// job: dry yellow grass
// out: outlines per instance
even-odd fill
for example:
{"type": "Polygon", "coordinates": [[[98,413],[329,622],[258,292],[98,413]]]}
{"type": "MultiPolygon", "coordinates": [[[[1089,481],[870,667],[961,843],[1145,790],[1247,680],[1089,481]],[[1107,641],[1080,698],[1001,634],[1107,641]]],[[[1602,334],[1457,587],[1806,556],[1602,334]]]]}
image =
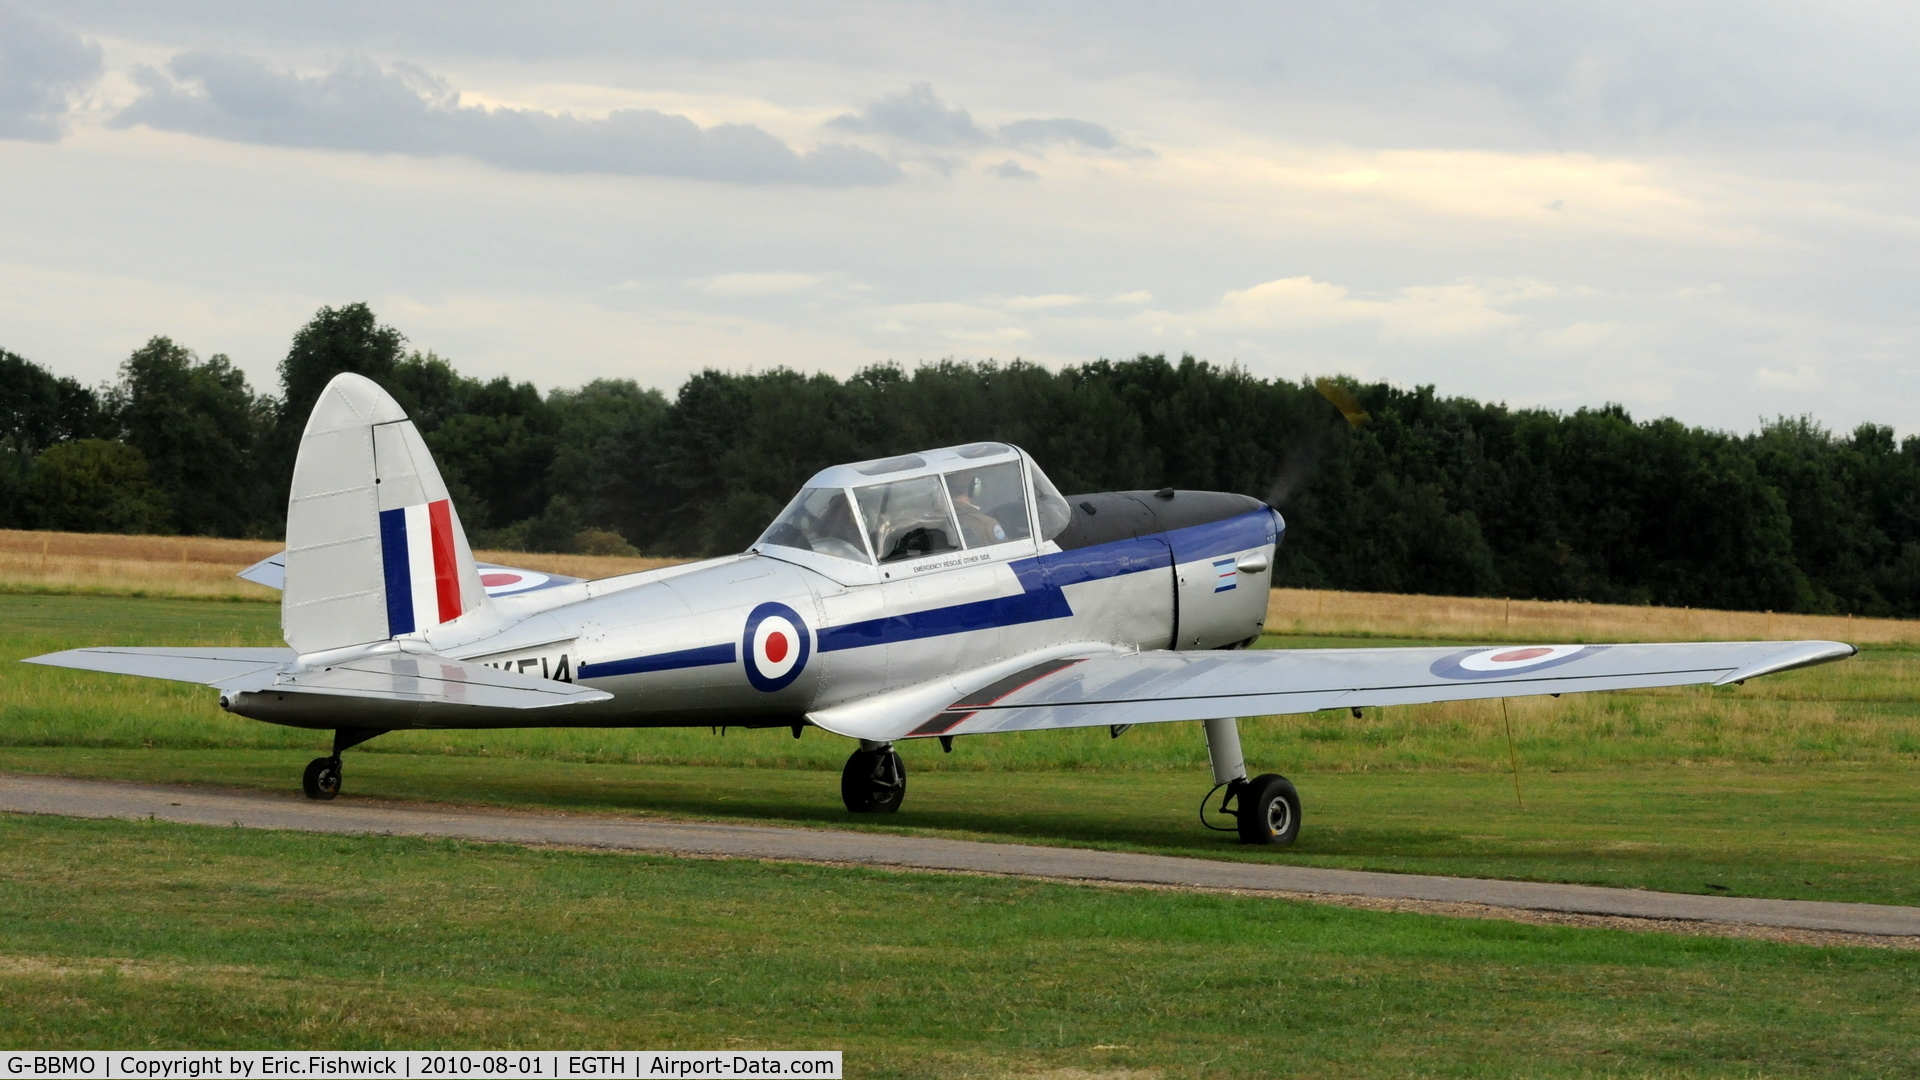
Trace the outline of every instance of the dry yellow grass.
{"type": "Polygon", "coordinates": [[[1269,599],[1267,629],[1272,632],[1335,635],[1368,634],[1387,637],[1456,638],[1513,641],[1631,641],[1827,639],[1859,644],[1920,644],[1920,620],[1878,619],[1542,601],[1427,596],[1288,589],[1274,589],[1269,599]]]}
{"type": "MultiPolygon", "coordinates": [[[[1557,602],[1276,589],[1269,598],[1268,630],[1285,633],[1527,641],[1712,640],[1825,638],[1860,644],[1920,644],[1920,620],[1872,619],[1557,602]]],[[[0,530],[0,590],[275,600],[279,594],[233,576],[247,566],[282,549],[281,542],[0,530]]],[[[676,564],[677,559],[478,551],[480,560],[590,579],[603,578],[676,564]]]]}
{"type": "Polygon", "coordinates": [[[684,559],[625,556],[610,556],[550,554],[488,550],[475,552],[476,558],[482,561],[593,580],[674,565],[688,561],[684,559]]]}
{"type": "Polygon", "coordinates": [[[234,577],[238,571],[282,549],[279,542],[199,538],[0,530],[0,589],[271,600],[278,592],[234,577]]]}
{"type": "MultiPolygon", "coordinates": [[[[0,589],[182,597],[278,600],[278,592],[235,577],[242,569],[283,549],[280,541],[0,530],[0,589]]],[[[682,560],[483,551],[475,553],[479,560],[586,578],[601,578],[673,564],[682,560]]]]}

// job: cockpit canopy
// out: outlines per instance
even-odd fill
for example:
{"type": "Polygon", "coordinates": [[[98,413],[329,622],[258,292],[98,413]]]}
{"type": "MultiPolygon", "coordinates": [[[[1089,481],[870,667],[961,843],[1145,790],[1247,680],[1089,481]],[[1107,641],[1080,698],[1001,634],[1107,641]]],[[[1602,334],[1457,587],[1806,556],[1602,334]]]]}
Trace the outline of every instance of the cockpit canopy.
{"type": "Polygon", "coordinates": [[[801,549],[869,565],[903,561],[946,552],[990,548],[996,545],[1050,540],[1066,527],[1072,514],[1067,502],[1040,470],[1017,448],[997,442],[981,442],[829,468],[815,475],[754,544],[801,549]]]}

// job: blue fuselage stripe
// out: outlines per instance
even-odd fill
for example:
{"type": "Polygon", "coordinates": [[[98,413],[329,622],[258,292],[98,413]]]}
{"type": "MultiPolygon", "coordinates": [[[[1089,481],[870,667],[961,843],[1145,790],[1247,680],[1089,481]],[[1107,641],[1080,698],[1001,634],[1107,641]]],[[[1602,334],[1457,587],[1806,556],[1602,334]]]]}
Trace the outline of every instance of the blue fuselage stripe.
{"type": "Polygon", "coordinates": [[[1276,541],[1275,518],[1271,511],[1261,510],[1221,520],[1171,531],[1163,535],[1172,545],[1175,563],[1182,564],[1239,552],[1276,541]]]}
{"type": "MultiPolygon", "coordinates": [[[[1020,560],[1010,565],[1022,587],[1022,593],[824,628],[816,636],[820,652],[831,652],[1071,617],[1074,613],[1062,590],[1067,586],[1154,570],[1168,570],[1180,563],[1261,546],[1275,541],[1274,517],[1265,509],[1220,521],[1020,560]]],[[[580,666],[577,678],[586,679],[736,663],[737,645],[730,643],[580,666]]]]}
{"type": "Polygon", "coordinates": [[[961,604],[823,629],[819,634],[820,650],[825,652],[967,632],[1071,616],[1073,612],[1059,588],[1042,588],[1017,595],[961,604]]]}
{"type": "Polygon", "coordinates": [[[581,679],[587,679],[735,663],[738,649],[734,643],[721,644],[601,663],[581,664],[577,676],[581,679]]]}
{"type": "Polygon", "coordinates": [[[829,652],[1069,617],[1074,613],[1062,590],[1067,586],[1158,569],[1170,570],[1174,563],[1261,546],[1274,540],[1274,517],[1265,509],[1216,522],[1025,559],[1010,564],[1024,591],[1018,595],[973,602],[825,628],[819,633],[820,651],[829,652]]]}

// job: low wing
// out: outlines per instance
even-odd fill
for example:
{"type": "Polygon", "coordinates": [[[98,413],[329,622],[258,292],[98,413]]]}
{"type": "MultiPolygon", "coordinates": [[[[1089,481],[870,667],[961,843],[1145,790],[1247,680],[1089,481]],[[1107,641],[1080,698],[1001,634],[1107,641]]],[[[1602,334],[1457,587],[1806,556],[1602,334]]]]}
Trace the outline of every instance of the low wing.
{"type": "MultiPolygon", "coordinates": [[[[489,596],[501,596],[533,591],[575,583],[583,579],[487,563],[476,563],[482,585],[489,596]]],[[[273,589],[285,591],[285,553],[280,552],[256,563],[239,572],[236,576],[273,589]]]]}
{"type": "Polygon", "coordinates": [[[829,730],[874,741],[994,732],[1302,713],[1327,709],[1731,682],[1852,656],[1855,648],[1839,642],[1803,641],[1430,648],[1107,653],[1047,656],[1016,670],[983,671],[972,687],[928,709],[932,684],[815,713],[814,722],[829,730]]]}
{"type": "Polygon", "coordinates": [[[279,697],[368,699],[397,703],[453,705],[523,710],[607,700],[611,694],[575,684],[548,680],[445,658],[401,653],[384,653],[302,671],[288,670],[296,654],[287,648],[137,648],[107,647],[70,650],[28,659],[29,663],[206,684],[235,695],[259,693],[279,697]]]}

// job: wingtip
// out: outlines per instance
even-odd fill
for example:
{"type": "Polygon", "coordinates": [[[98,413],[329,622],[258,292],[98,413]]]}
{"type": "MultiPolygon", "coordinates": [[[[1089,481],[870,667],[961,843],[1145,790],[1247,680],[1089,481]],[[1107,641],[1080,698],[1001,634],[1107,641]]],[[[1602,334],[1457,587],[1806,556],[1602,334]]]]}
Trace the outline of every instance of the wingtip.
{"type": "Polygon", "coordinates": [[[1789,643],[1787,648],[1729,673],[1713,682],[1717,686],[1742,683],[1747,679],[1845,659],[1857,655],[1858,649],[1851,644],[1834,641],[1810,640],[1789,643]]]}

